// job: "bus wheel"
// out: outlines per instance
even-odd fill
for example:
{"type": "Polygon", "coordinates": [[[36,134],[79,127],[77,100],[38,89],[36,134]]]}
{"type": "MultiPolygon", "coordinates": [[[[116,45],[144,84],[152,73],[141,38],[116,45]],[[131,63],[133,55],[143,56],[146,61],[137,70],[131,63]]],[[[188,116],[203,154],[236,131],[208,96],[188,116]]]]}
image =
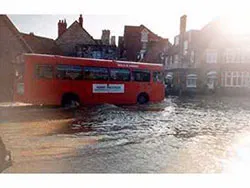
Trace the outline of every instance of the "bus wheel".
{"type": "Polygon", "coordinates": [[[76,107],[80,106],[80,101],[79,97],[75,94],[71,93],[66,93],[68,94],[64,94],[62,98],[62,106],[66,108],[78,108],[76,107]]]}
{"type": "Polygon", "coordinates": [[[138,95],[137,99],[137,103],[140,104],[146,104],[149,100],[149,98],[147,94],[146,93],[142,93],[138,95]]]}

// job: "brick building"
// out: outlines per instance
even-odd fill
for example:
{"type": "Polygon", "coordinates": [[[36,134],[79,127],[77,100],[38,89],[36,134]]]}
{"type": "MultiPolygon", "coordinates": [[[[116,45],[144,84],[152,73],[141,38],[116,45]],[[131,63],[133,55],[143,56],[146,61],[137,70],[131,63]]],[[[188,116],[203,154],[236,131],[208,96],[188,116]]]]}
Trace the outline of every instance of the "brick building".
{"type": "Polygon", "coordinates": [[[0,101],[11,101],[13,98],[13,85],[15,77],[15,72],[16,68],[21,68],[15,66],[16,58],[23,53],[30,53],[51,54],[56,54],[61,55],[62,53],[61,51],[55,43],[53,39],[36,36],[32,33],[28,34],[20,33],[10,20],[6,15],[0,15],[0,74],[0,101]]]}
{"type": "Polygon", "coordinates": [[[123,38],[119,38],[119,45],[121,57],[119,58],[125,59],[129,61],[141,61],[155,63],[160,63],[164,62],[161,58],[161,54],[165,52],[168,47],[170,46],[170,42],[166,39],[164,39],[151,31],[146,27],[143,25],[139,25],[141,26],[125,26],[124,30],[124,34],[123,38]]]}
{"type": "Polygon", "coordinates": [[[84,29],[83,24],[83,19],[81,14],[78,21],[74,21],[67,29],[67,25],[66,20],[59,20],[58,25],[58,38],[56,39],[56,43],[60,48],[66,56],[76,56],[76,46],[80,44],[84,44],[95,45],[96,43],[95,39],[84,29]]]}
{"type": "Polygon", "coordinates": [[[110,30],[102,30],[102,34],[101,39],[102,44],[106,45],[110,45],[110,30]]]}
{"type": "Polygon", "coordinates": [[[63,52],[64,55],[69,56],[84,57],[88,58],[107,59],[117,59],[117,53],[118,53],[116,45],[111,45],[110,42],[110,31],[108,30],[103,30],[102,33],[101,39],[95,39],[84,29],[83,18],[81,14],[78,20],[79,21],[74,21],[67,29],[67,25],[66,20],[59,20],[58,25],[58,38],[56,39],[56,43],[60,48],[63,52]]]}
{"type": "Polygon", "coordinates": [[[162,39],[158,41],[152,41],[148,42],[148,46],[146,51],[144,55],[143,61],[151,63],[158,63],[165,64],[166,55],[170,47],[172,46],[168,39],[162,39]]]}
{"type": "Polygon", "coordinates": [[[22,65],[17,65],[16,60],[21,54],[26,53],[51,54],[58,55],[73,56],[95,58],[113,59],[117,59],[117,47],[114,45],[110,45],[110,41],[109,39],[105,41],[105,45],[101,40],[94,39],[83,27],[83,18],[80,14],[79,20],[72,23],[67,29],[67,24],[66,20],[59,20],[57,27],[58,27],[58,38],[55,40],[48,38],[37,36],[33,33],[27,34],[19,32],[8,17],[7,15],[0,15],[0,75],[0,101],[11,101],[13,97],[13,85],[16,73],[16,70],[24,69],[22,65]]]}
{"type": "Polygon", "coordinates": [[[199,30],[195,30],[185,31],[185,27],[182,27],[182,18],[180,26],[183,30],[175,37],[175,41],[173,47],[169,49],[167,61],[165,68],[167,75],[167,77],[173,85],[173,90],[184,92],[190,92],[206,93],[215,92],[219,94],[247,94],[250,90],[250,36],[244,36],[236,35],[227,30],[223,29],[226,24],[224,20],[220,19],[217,19],[209,23],[199,30]]]}

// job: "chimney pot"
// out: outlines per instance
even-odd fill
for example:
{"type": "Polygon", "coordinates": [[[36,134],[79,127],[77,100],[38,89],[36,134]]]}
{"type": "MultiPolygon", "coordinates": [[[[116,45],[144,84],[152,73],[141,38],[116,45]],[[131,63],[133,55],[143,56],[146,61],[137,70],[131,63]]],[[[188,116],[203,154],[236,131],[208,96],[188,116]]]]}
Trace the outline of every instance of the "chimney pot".
{"type": "Polygon", "coordinates": [[[82,14],[80,14],[79,21],[80,26],[83,27],[83,19],[82,14]]]}
{"type": "Polygon", "coordinates": [[[67,30],[67,26],[66,19],[62,20],[59,20],[58,25],[58,37],[59,37],[67,30]]]}

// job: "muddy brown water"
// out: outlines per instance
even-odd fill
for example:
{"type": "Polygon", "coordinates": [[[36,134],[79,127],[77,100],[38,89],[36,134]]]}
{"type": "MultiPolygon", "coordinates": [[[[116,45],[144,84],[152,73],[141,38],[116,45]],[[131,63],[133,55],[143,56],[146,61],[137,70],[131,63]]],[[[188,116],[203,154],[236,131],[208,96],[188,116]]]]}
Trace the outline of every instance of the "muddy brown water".
{"type": "Polygon", "coordinates": [[[86,106],[76,110],[69,110],[58,108],[38,107],[0,106],[0,134],[7,148],[12,152],[13,164],[5,173],[53,173],[57,172],[78,173],[193,173],[234,172],[245,173],[249,171],[250,163],[250,100],[246,98],[235,98],[206,96],[208,97],[179,98],[175,97],[168,98],[157,104],[126,106],[117,106],[108,104],[95,106],[86,106]]]}

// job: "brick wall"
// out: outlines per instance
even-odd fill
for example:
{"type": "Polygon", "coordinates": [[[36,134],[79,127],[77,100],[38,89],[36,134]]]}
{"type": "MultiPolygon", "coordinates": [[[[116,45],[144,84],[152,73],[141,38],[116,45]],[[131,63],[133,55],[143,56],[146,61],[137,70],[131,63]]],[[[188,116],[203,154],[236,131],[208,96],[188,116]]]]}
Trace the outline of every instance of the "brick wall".
{"type": "Polygon", "coordinates": [[[63,35],[56,40],[56,44],[58,45],[65,55],[71,55],[75,53],[75,47],[80,44],[95,44],[95,41],[84,31],[81,27],[78,22],[74,22],[63,35]]]}
{"type": "Polygon", "coordinates": [[[0,68],[0,101],[11,101],[13,98],[13,91],[14,71],[13,62],[16,56],[20,54],[25,52],[25,50],[23,46],[16,33],[12,31],[10,27],[7,24],[3,17],[4,16],[0,16],[0,68]]]}
{"type": "Polygon", "coordinates": [[[137,53],[140,52],[141,46],[141,40],[140,42],[141,36],[139,32],[139,34],[137,33],[128,33],[130,34],[125,33],[124,40],[124,45],[126,52],[126,56],[127,60],[132,61],[136,61],[137,59],[137,53]]]}

